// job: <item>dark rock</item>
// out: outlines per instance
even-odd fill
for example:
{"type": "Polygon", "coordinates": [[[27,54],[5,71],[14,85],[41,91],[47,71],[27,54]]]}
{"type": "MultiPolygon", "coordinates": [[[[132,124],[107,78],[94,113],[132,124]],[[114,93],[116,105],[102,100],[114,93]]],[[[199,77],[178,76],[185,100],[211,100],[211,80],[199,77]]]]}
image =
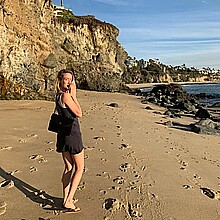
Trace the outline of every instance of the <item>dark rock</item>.
{"type": "Polygon", "coordinates": [[[207,119],[205,118],[210,118],[211,116],[207,109],[205,109],[202,107],[201,106],[197,112],[196,111],[195,117],[198,118],[207,119]]]}
{"type": "Polygon", "coordinates": [[[193,132],[201,134],[205,134],[218,135],[220,134],[220,129],[219,131],[218,127],[212,120],[208,119],[203,119],[198,122],[194,124],[190,124],[189,126],[193,132]]]}
{"type": "Polygon", "coordinates": [[[182,117],[178,114],[173,114],[169,116],[171,117],[169,118],[180,118],[182,117]]]}
{"type": "Polygon", "coordinates": [[[186,111],[195,113],[196,112],[196,108],[195,107],[192,103],[186,102],[181,102],[176,105],[174,107],[181,110],[186,110],[186,111]]]}
{"type": "Polygon", "coordinates": [[[220,107],[220,102],[215,102],[217,103],[215,103],[210,107],[220,107]]]}
{"type": "Polygon", "coordinates": [[[48,56],[44,61],[42,65],[45,67],[50,68],[48,69],[52,69],[55,68],[57,64],[56,65],[57,62],[54,54],[52,53],[48,55],[48,56]]]}
{"type": "Polygon", "coordinates": [[[77,52],[77,48],[74,46],[73,42],[72,42],[67,38],[66,37],[63,43],[63,45],[61,45],[62,50],[63,49],[70,54],[73,54],[77,52]]]}
{"type": "Polygon", "coordinates": [[[171,121],[166,121],[168,122],[164,122],[164,126],[165,125],[169,127],[173,127],[173,122],[171,121]]]}
{"type": "Polygon", "coordinates": [[[145,109],[148,110],[153,110],[150,106],[146,106],[145,109]]]}
{"type": "Polygon", "coordinates": [[[78,88],[83,89],[93,90],[97,91],[101,91],[112,92],[119,91],[122,89],[123,85],[123,83],[120,77],[120,74],[115,72],[107,72],[101,73],[101,71],[98,75],[97,71],[93,70],[95,71],[90,71],[90,74],[82,76],[78,75],[77,76],[78,80],[79,78],[78,88]],[[82,81],[83,83],[83,84],[81,83],[82,81]]]}
{"type": "Polygon", "coordinates": [[[210,119],[201,119],[199,122],[195,123],[197,125],[206,127],[214,129],[217,127],[217,124],[210,119]]]}
{"type": "Polygon", "coordinates": [[[159,111],[154,111],[153,113],[156,114],[161,115],[163,114],[159,111]]]}
{"type": "Polygon", "coordinates": [[[153,102],[158,104],[162,107],[170,108],[174,108],[187,111],[191,113],[195,113],[196,111],[197,100],[196,96],[192,95],[193,94],[188,94],[183,90],[181,85],[175,84],[169,84],[167,85],[159,85],[154,87],[150,93],[150,94],[146,100],[150,101],[148,102],[153,102]]]}
{"type": "Polygon", "coordinates": [[[164,112],[164,115],[168,115],[168,116],[172,115],[172,112],[169,110],[168,110],[164,112]]]}
{"type": "Polygon", "coordinates": [[[199,133],[201,132],[201,128],[198,126],[194,124],[190,124],[189,126],[192,132],[199,133]]]}
{"type": "Polygon", "coordinates": [[[120,106],[116,103],[111,103],[107,106],[115,107],[119,107],[120,106]]]}
{"type": "Polygon", "coordinates": [[[146,99],[148,101],[153,103],[157,103],[158,102],[156,98],[154,97],[150,97],[146,99]]]}
{"type": "Polygon", "coordinates": [[[143,104],[148,104],[150,102],[145,99],[140,102],[143,104]]]}

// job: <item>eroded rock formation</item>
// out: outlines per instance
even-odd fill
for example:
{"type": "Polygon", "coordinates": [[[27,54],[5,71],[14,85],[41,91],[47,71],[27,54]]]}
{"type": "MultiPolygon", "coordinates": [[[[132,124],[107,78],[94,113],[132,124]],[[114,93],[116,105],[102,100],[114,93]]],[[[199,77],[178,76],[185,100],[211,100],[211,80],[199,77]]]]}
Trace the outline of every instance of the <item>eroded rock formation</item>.
{"type": "Polygon", "coordinates": [[[65,22],[54,17],[54,7],[51,0],[0,0],[0,31],[1,35],[0,42],[1,46],[0,57],[0,99],[53,99],[54,95],[54,82],[57,73],[60,69],[67,68],[75,71],[76,80],[79,88],[107,91],[119,91],[122,85],[121,76],[125,68],[124,62],[127,57],[127,53],[117,40],[119,30],[113,25],[98,20],[90,16],[73,16],[70,20],[65,22]]]}

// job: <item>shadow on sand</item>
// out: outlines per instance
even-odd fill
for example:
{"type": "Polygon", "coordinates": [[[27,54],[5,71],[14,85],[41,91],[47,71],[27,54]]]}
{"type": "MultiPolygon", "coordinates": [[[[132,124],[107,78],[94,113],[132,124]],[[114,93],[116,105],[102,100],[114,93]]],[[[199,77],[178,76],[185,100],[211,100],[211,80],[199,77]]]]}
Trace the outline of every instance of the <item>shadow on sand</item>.
{"type": "Polygon", "coordinates": [[[62,210],[61,205],[62,207],[62,198],[59,198],[51,196],[44,191],[42,190],[37,189],[34,187],[16,177],[11,174],[6,172],[1,166],[0,168],[0,176],[4,178],[5,180],[1,186],[1,187],[5,187],[13,181],[15,187],[19,190],[28,198],[34,202],[40,204],[40,205],[43,209],[50,210],[62,210]]]}
{"type": "MultiPolygon", "coordinates": [[[[192,132],[191,129],[192,128],[188,125],[180,123],[174,122],[172,122],[172,126],[170,126],[170,128],[175,129],[179,129],[180,130],[192,132]]],[[[154,122],[157,124],[166,125],[164,123],[158,122],[154,122]]]]}

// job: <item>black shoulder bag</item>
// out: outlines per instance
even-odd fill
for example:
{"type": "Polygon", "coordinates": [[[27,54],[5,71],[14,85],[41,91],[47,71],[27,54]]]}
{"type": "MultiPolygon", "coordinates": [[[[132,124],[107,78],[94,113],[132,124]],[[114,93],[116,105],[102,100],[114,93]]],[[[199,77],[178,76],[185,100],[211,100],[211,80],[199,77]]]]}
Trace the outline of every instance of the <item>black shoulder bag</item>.
{"type": "MultiPolygon", "coordinates": [[[[49,122],[48,129],[49,131],[57,133],[61,133],[65,135],[70,135],[74,119],[66,118],[68,117],[62,116],[60,115],[55,113],[56,111],[56,105],[54,111],[52,114],[49,122]]],[[[56,98],[56,104],[57,106],[58,101],[56,98]]]]}

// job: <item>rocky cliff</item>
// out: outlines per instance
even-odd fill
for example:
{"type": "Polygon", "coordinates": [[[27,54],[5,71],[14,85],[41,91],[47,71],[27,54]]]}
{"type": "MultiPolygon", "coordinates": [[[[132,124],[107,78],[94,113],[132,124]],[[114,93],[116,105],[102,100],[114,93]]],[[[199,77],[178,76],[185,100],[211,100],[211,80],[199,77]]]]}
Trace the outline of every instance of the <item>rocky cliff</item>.
{"type": "Polygon", "coordinates": [[[115,26],[98,20],[90,16],[83,16],[81,17],[72,15],[70,20],[59,19],[54,16],[54,7],[51,0],[0,0],[0,31],[1,35],[0,42],[1,47],[0,56],[0,99],[53,99],[54,95],[54,83],[57,73],[60,69],[67,68],[75,71],[76,80],[79,88],[107,91],[119,91],[122,83],[121,76],[125,68],[124,62],[127,57],[127,53],[117,40],[119,31],[115,26]]]}

